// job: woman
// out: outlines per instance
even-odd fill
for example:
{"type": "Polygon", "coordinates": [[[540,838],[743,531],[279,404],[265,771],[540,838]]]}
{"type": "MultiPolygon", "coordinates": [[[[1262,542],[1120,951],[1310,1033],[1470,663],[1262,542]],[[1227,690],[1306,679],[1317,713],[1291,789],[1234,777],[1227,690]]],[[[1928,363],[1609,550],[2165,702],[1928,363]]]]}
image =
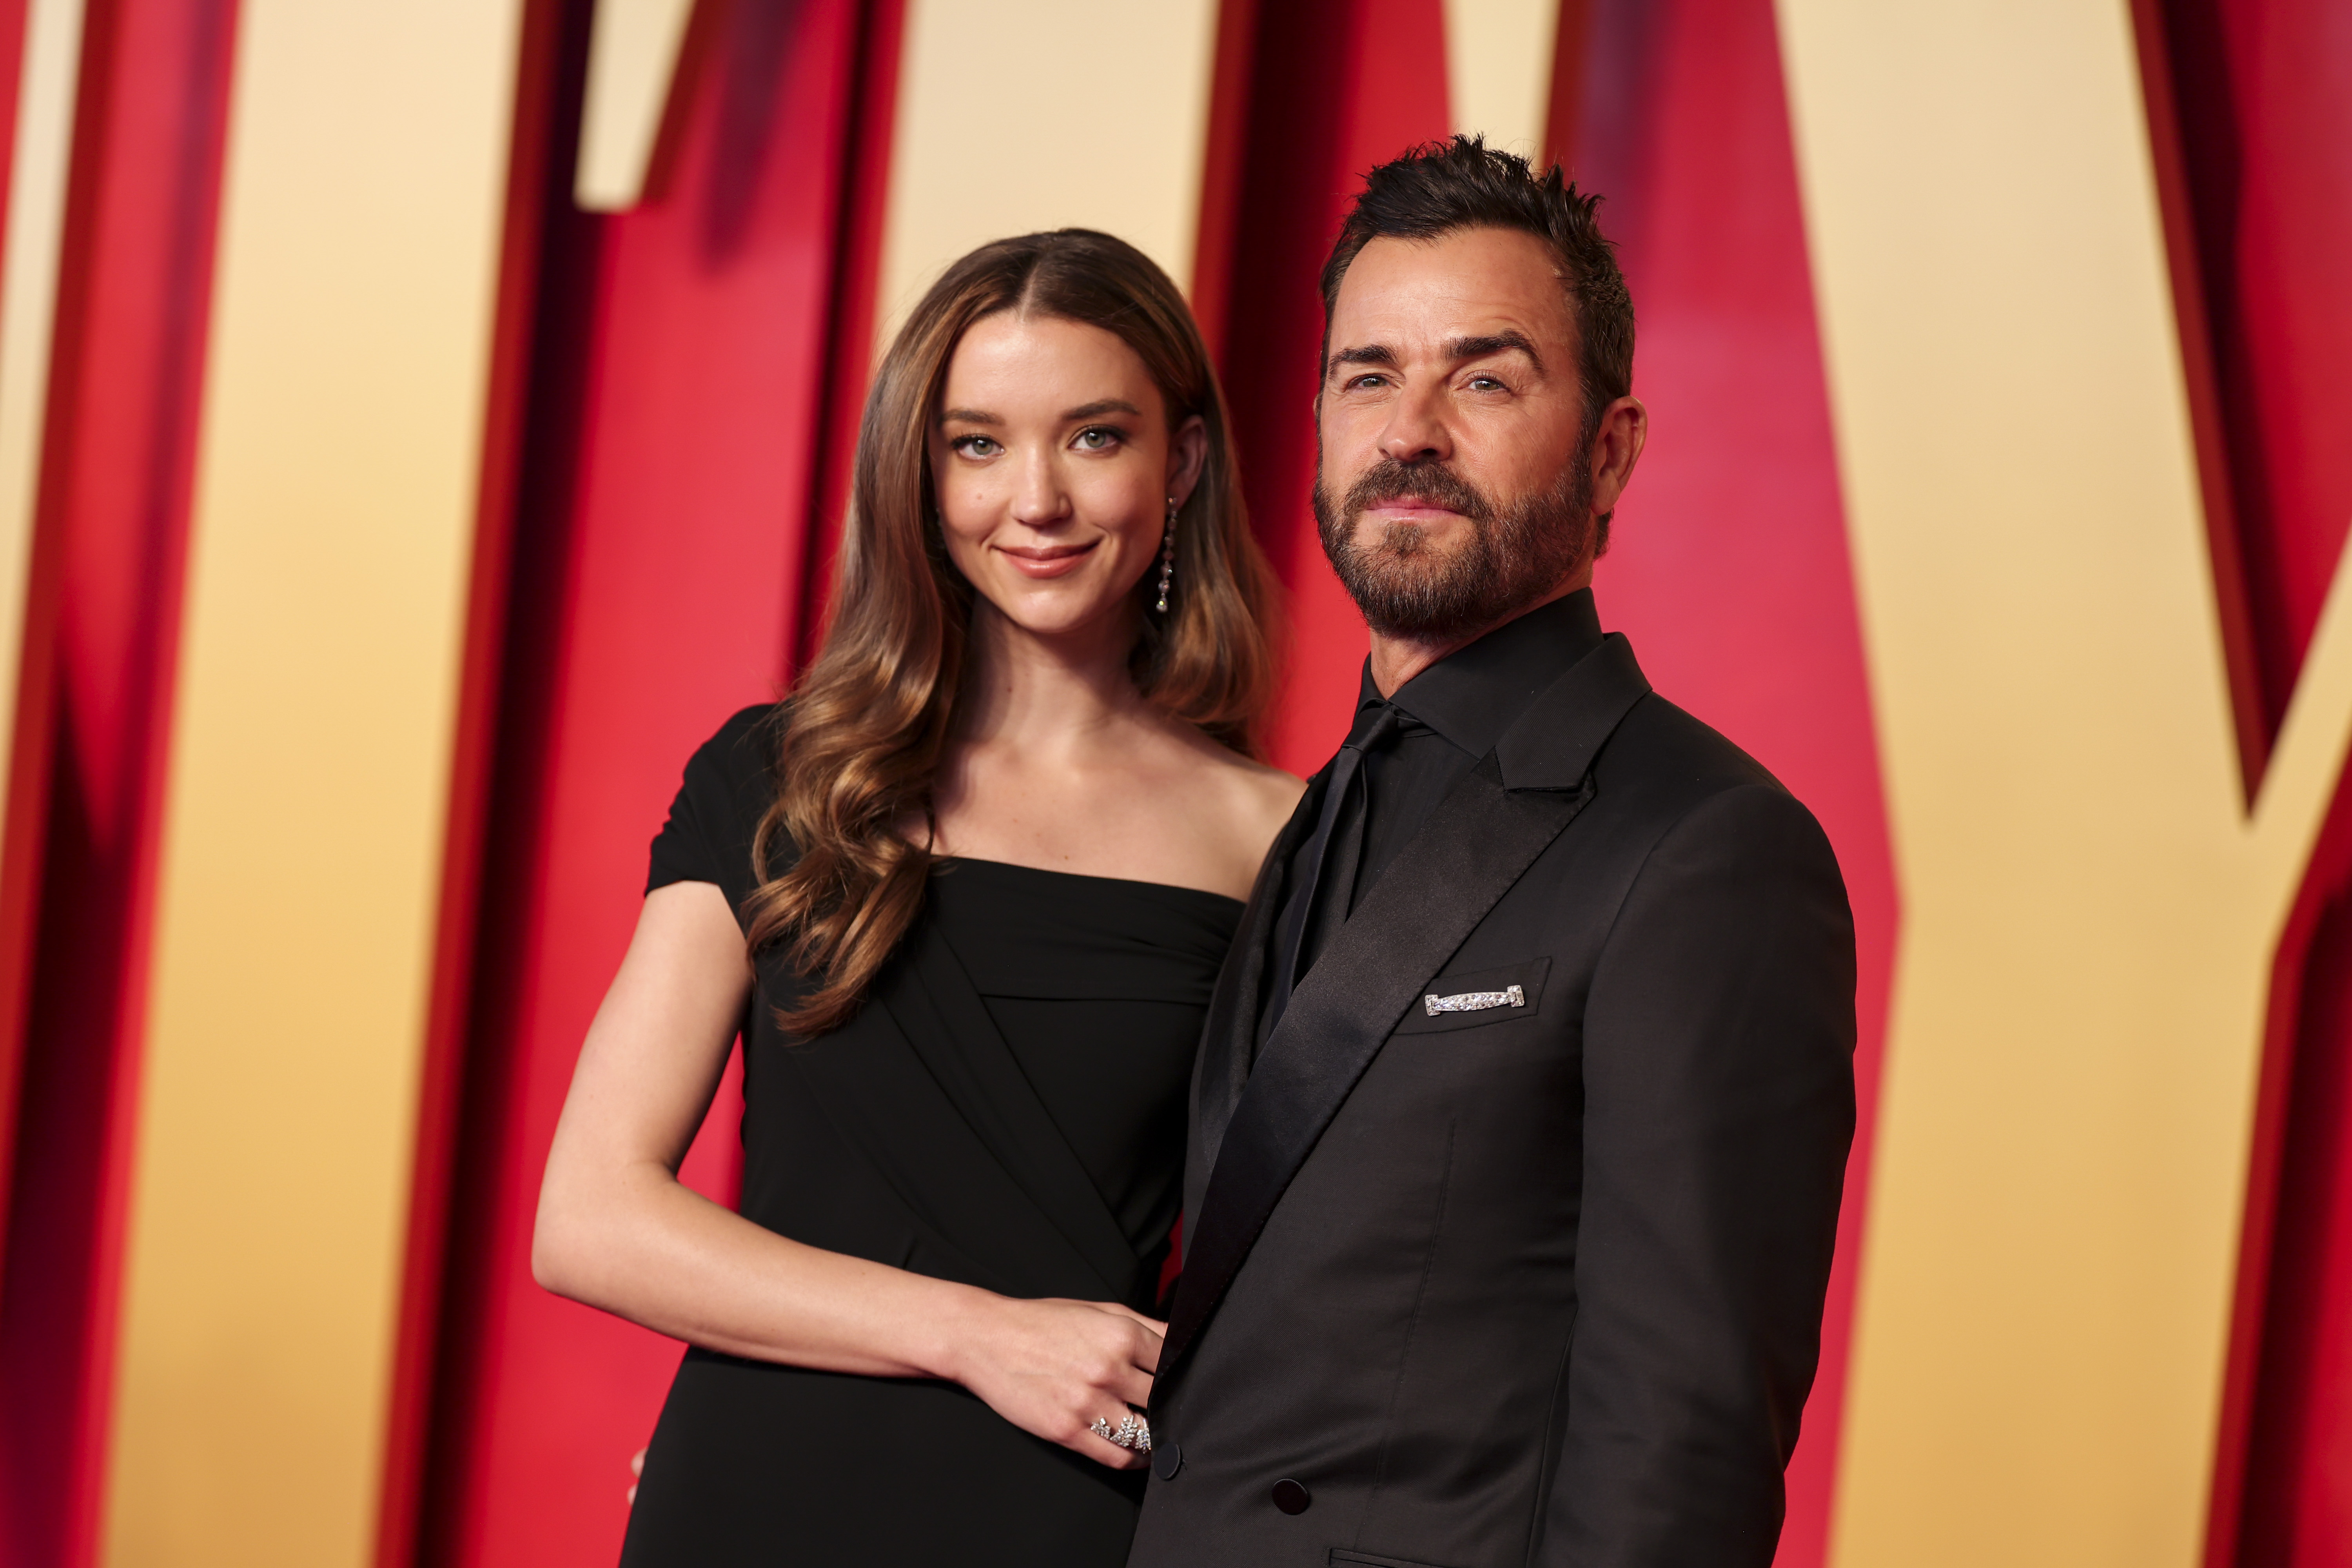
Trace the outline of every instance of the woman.
{"type": "Polygon", "coordinates": [[[883,362],[864,415],[832,624],[818,658],[784,703],[736,715],[695,756],[659,838],[640,926],[584,1046],[548,1163],[533,1268],[547,1288],[690,1342],[645,1463],[624,1564],[992,1563],[1112,1566],[1123,1563],[1147,1463],[1140,1420],[1163,1326],[1150,1315],[1179,1200],[1185,1089],[1208,993],[1260,858],[1303,786],[1247,755],[1267,689],[1264,570],[1245,527],[1221,398],[1190,313],[1164,273],[1120,240],[1073,229],[989,245],[956,264],[918,306],[883,362]],[[740,1215],[703,1200],[675,1179],[740,1028],[745,1042],[744,1184],[740,1215]]]}

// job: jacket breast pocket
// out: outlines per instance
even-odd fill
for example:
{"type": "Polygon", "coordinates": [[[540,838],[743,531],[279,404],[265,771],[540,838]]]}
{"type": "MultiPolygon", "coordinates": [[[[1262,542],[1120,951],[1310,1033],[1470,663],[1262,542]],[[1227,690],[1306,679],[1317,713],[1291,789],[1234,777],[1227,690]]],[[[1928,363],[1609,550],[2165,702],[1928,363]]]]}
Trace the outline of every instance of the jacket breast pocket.
{"type": "Polygon", "coordinates": [[[1335,1568],[1343,1568],[1347,1565],[1361,1565],[1365,1568],[1442,1568],[1442,1565],[1427,1563],[1417,1561],[1370,1554],[1342,1548],[1331,1548],[1326,1561],[1335,1568]]]}
{"type": "Polygon", "coordinates": [[[1508,965],[1437,976],[1427,982],[1393,1032],[1397,1036],[1443,1032],[1535,1017],[1538,1014],[1550,960],[1540,957],[1508,965]]]}

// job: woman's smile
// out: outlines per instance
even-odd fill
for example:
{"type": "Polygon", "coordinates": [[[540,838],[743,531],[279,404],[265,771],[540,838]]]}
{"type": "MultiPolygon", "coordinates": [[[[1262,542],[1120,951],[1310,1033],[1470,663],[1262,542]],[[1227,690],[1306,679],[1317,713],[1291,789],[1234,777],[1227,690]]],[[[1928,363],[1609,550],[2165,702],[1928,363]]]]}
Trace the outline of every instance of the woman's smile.
{"type": "Polygon", "coordinates": [[[1097,540],[1081,543],[1028,546],[997,544],[993,548],[1006,558],[1014,570],[1034,580],[1045,580],[1061,577],[1076,570],[1101,542],[1097,540]]]}

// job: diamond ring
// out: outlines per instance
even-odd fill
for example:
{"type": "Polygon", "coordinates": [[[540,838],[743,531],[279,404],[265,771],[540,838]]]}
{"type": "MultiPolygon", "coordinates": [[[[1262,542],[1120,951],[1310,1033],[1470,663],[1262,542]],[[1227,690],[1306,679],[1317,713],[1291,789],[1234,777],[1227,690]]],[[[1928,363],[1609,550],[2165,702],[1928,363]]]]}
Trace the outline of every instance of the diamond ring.
{"type": "Polygon", "coordinates": [[[1147,1454],[1153,1448],[1150,1429],[1147,1419],[1130,1408],[1123,1416],[1118,1427],[1114,1429],[1106,1418],[1097,1417],[1089,1426],[1090,1432],[1118,1447],[1147,1454]]]}

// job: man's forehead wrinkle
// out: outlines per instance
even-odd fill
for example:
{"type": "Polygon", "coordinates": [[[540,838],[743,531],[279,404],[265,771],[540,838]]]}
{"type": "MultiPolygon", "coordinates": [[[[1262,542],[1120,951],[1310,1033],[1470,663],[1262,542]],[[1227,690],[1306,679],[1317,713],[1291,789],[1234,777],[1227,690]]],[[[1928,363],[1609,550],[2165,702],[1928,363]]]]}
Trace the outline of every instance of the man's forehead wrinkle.
{"type": "Polygon", "coordinates": [[[1334,325],[1351,339],[1379,337],[1410,353],[1415,342],[1520,332],[1533,343],[1559,350],[1572,363],[1578,337],[1575,310],[1558,256],[1538,238],[1512,230],[1477,228],[1427,237],[1382,237],[1365,247],[1341,283],[1334,325]],[[1451,242],[1501,235],[1512,241],[1503,253],[1440,258],[1451,242]]]}
{"type": "MultiPolygon", "coordinates": [[[[1484,331],[1453,331],[1436,342],[1433,357],[1441,363],[1452,364],[1512,352],[1521,353],[1540,371],[1545,362],[1535,342],[1537,334],[1516,326],[1490,322],[1484,331]]],[[[1326,372],[1346,365],[1372,365],[1397,367],[1417,355],[1412,353],[1411,333],[1407,333],[1406,352],[1402,353],[1387,342],[1353,343],[1330,352],[1326,372]]]]}

